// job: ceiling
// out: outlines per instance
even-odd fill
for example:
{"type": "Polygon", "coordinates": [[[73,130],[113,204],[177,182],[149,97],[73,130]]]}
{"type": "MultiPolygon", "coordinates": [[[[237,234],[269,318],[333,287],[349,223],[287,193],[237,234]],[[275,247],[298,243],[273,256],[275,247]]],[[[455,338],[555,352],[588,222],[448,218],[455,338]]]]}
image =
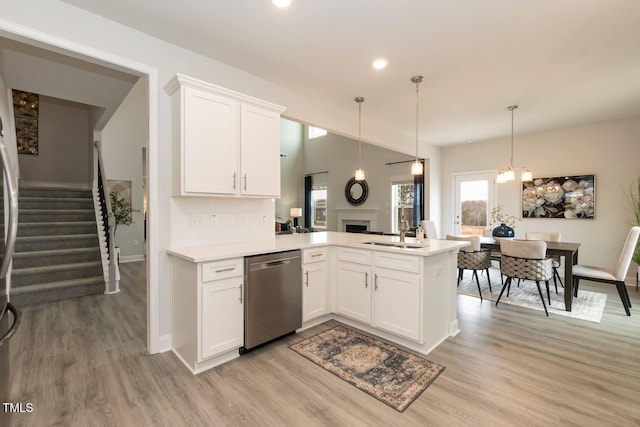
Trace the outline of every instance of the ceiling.
{"type": "Polygon", "coordinates": [[[420,139],[436,146],[486,140],[509,135],[512,127],[507,105],[519,104],[515,119],[515,134],[536,132],[640,115],[640,1],[634,0],[347,0],[294,0],[290,8],[284,10],[274,7],[269,0],[190,0],[179,4],[172,0],[64,0],[71,4],[308,95],[339,106],[353,104],[354,124],[357,119],[355,96],[364,96],[363,121],[377,120],[405,135],[415,135],[415,86],[410,80],[413,75],[424,75],[424,81],[420,86],[420,139]],[[370,66],[375,57],[385,57],[390,61],[386,69],[377,71],[370,66]]]}
{"type": "Polygon", "coordinates": [[[116,111],[138,79],[136,76],[30,45],[0,37],[0,73],[7,87],[83,104],[90,110],[95,110],[93,126],[97,129],[102,129],[116,111]]]}

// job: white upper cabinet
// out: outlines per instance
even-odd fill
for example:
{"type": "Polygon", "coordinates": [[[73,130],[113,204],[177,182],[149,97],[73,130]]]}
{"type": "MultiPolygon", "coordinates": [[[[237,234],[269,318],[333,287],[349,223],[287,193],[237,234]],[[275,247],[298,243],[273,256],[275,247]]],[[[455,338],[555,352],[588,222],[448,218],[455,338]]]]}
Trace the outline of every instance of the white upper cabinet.
{"type": "Polygon", "coordinates": [[[280,193],[280,114],[269,110],[251,105],[242,104],[241,109],[240,143],[241,159],[241,174],[242,182],[240,192],[244,195],[258,196],[262,195],[279,197],[280,193]]]}
{"type": "Polygon", "coordinates": [[[178,73],[165,88],[171,96],[172,179],[173,194],[179,196],[233,196],[280,197],[280,114],[284,111],[283,107],[182,75],[178,73]]]}

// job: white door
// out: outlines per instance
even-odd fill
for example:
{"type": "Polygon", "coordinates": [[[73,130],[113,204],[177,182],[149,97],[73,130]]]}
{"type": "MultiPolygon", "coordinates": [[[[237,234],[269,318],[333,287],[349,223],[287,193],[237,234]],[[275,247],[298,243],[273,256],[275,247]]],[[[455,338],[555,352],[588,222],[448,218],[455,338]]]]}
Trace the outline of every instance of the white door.
{"type": "Polygon", "coordinates": [[[476,235],[481,236],[483,230],[487,229],[490,218],[489,212],[493,208],[495,201],[495,172],[475,172],[477,173],[458,174],[454,174],[454,235],[476,235]]]}

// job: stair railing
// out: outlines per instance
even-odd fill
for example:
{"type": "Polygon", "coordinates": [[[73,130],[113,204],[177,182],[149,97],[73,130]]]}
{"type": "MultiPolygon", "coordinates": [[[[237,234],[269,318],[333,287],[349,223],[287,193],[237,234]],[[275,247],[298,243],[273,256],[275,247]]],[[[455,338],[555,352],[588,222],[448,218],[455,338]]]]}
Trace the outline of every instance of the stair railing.
{"type": "Polygon", "coordinates": [[[107,182],[100,141],[95,141],[94,143],[98,157],[98,190],[103,219],[103,223],[105,227],[105,234],[107,245],[107,249],[109,257],[109,282],[107,285],[106,293],[113,293],[118,291],[117,274],[117,266],[115,256],[115,238],[114,234],[116,225],[115,221],[115,217],[112,210],[110,196],[108,192],[107,182]]]}

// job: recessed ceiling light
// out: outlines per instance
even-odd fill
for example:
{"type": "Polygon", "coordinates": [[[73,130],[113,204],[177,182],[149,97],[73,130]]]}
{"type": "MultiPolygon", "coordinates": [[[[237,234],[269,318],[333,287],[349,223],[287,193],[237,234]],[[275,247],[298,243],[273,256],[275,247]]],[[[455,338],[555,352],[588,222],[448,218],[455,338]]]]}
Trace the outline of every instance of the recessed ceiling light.
{"type": "Polygon", "coordinates": [[[383,69],[387,66],[388,62],[386,59],[382,58],[377,58],[379,59],[375,59],[372,64],[373,68],[378,69],[383,69]]]}
{"type": "Polygon", "coordinates": [[[285,8],[290,6],[291,2],[291,0],[272,0],[272,3],[276,6],[281,8],[285,8]]]}

